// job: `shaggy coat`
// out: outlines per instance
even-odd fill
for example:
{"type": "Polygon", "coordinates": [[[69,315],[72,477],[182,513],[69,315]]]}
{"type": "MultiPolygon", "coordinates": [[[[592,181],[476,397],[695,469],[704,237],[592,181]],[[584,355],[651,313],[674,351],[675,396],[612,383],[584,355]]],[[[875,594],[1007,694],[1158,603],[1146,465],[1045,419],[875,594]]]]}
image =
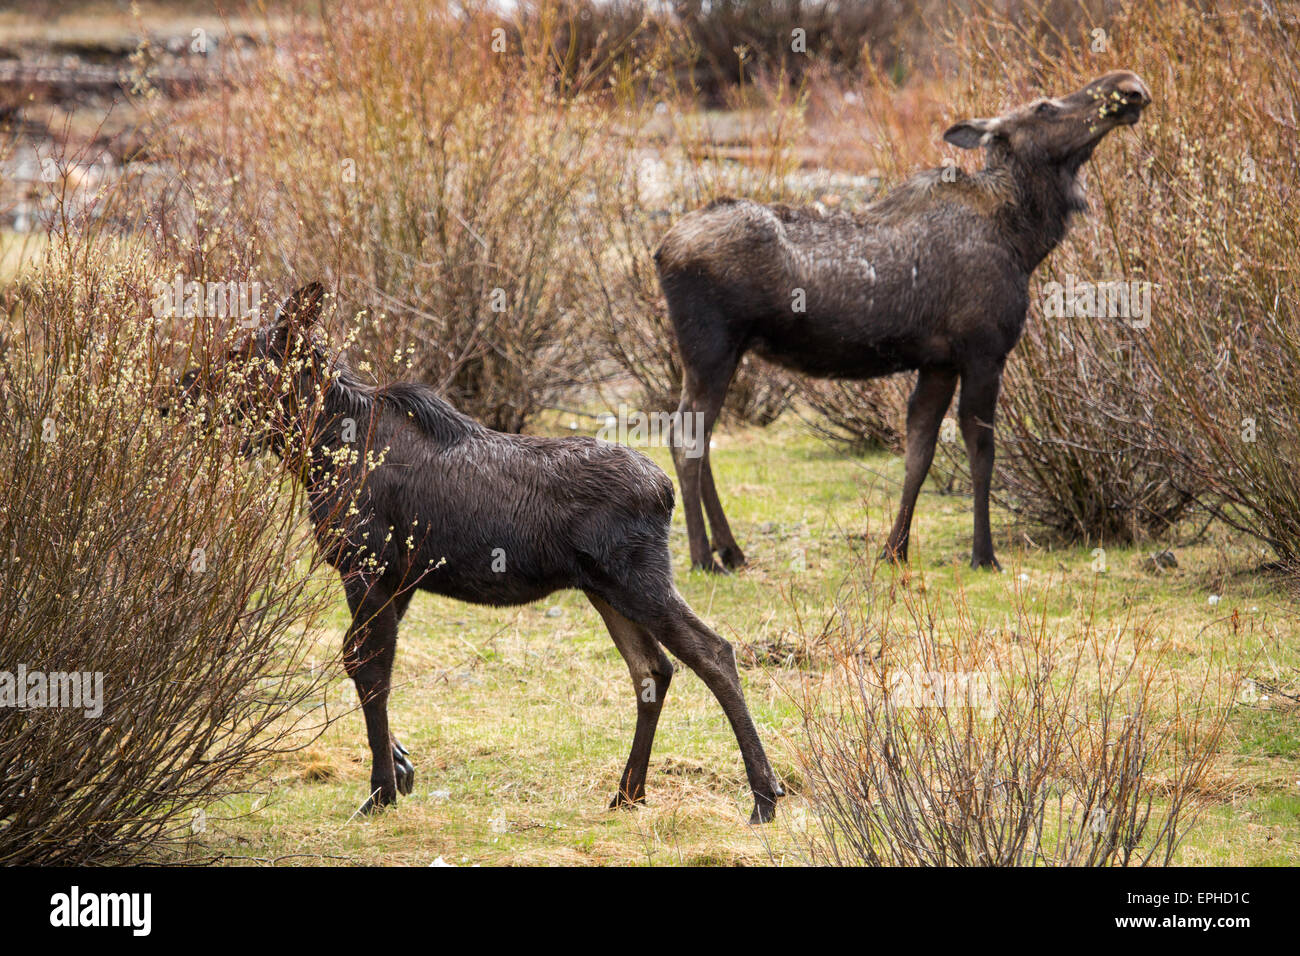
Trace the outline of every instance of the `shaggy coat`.
{"type": "Polygon", "coordinates": [[[1063,98],[1040,100],[998,118],[965,121],[950,128],[944,138],[959,148],[983,148],[986,166],[972,175],[952,167],[920,173],[859,214],[830,213],[724,198],[680,219],[666,234],[655,258],[685,370],[680,412],[704,414],[703,455],[689,455],[674,441],[693,566],[720,572],[714,551],[729,569],[745,563],[718,499],[709,461],[708,438],[739,360],[748,351],[813,376],[864,379],[919,369],[908,411],[906,477],[898,516],[885,546],[885,556],[906,561],[912,510],[932,459],[938,429],[960,378],[959,418],[971,463],[975,501],[973,567],[997,567],[988,522],[988,489],[993,463],[993,420],[1003,364],[1019,337],[1027,314],[1029,275],[1064,236],[1071,214],[1084,208],[1078,170],[1110,129],[1135,123],[1151,98],[1140,78],[1116,71],[1063,98]],[[705,531],[701,502],[708,515],[712,545],[705,531]]]}

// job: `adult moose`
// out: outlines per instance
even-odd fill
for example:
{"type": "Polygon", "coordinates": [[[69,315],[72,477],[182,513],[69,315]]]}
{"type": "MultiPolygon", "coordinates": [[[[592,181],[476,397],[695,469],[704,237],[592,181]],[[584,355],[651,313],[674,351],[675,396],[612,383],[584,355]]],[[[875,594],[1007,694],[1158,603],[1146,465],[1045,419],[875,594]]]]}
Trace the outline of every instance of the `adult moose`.
{"type": "Polygon", "coordinates": [[[530,603],[563,588],[582,589],[599,613],[631,673],[638,711],[631,751],[611,807],[643,801],[652,740],[673,669],[663,647],[696,672],[719,701],[737,738],[754,798],[751,822],[770,821],[782,789],[770,766],[742,694],[733,648],[695,615],[674,587],[667,539],[674,500],[671,480],[639,452],[583,437],[547,438],[496,433],[454,409],[425,386],[406,382],[373,389],[357,381],[345,367],[331,364],[307,333],[320,316],[324,290],[315,282],[289,296],[267,329],[249,334],[215,369],[188,372],[182,384],[189,393],[212,392],[225,377],[246,414],[262,411],[259,440],[283,455],[302,448],[299,477],[304,481],[317,540],[326,558],[341,574],[353,619],[346,636],[344,662],[361,698],[373,761],[366,811],[390,804],[413,787],[414,773],[407,751],[390,732],[387,708],[399,623],[417,589],[496,607],[530,603]]]}
{"type": "Polygon", "coordinates": [[[737,567],[746,563],[722,510],[710,464],[709,437],[739,359],[750,349],[776,363],[815,376],[865,379],[918,369],[918,381],[908,403],[905,478],[899,510],[881,556],[906,561],[913,508],[932,461],[938,431],[960,377],[959,419],[974,482],[973,568],[998,568],[989,525],[989,486],[994,457],[993,420],[1004,362],[1020,335],[1027,312],[1029,275],[1063,237],[1071,214],[1086,207],[1077,173],[1103,137],[1117,126],[1134,124],[1152,98],[1143,82],[1131,72],[1111,72],[1062,99],[1041,99],[999,117],[959,122],[944,133],[944,140],[962,149],[984,148],[985,167],[972,175],[951,168],[921,172],[858,214],[831,214],[727,198],[685,216],[667,232],[654,257],[686,373],[679,412],[703,414],[702,452],[673,443],[693,566],[711,571],[737,567]],[[712,548],[705,530],[701,499],[713,532],[712,548]]]}

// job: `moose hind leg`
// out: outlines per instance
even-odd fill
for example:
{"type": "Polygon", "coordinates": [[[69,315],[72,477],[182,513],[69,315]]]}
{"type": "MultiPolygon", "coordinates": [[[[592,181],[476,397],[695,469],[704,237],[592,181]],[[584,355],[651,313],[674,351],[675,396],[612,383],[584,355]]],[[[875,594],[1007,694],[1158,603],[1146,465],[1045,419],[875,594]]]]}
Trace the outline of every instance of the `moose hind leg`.
{"type": "Polygon", "coordinates": [[[659,640],[685,664],[698,674],[719,702],[735,734],[744,762],[749,783],[754,796],[754,806],[749,820],[753,824],[770,822],[775,816],[776,801],[784,792],[767,758],[743,695],[733,647],[701,621],[676,592],[664,615],[659,640]]]}
{"type": "Polygon", "coordinates": [[[610,805],[610,809],[644,802],[648,764],[662,704],[672,678],[673,666],[655,639],[644,628],[625,617],[600,597],[589,593],[588,598],[601,615],[612,638],[626,662],[631,676],[637,703],[637,717],[632,746],[617,792],[610,805]]]}

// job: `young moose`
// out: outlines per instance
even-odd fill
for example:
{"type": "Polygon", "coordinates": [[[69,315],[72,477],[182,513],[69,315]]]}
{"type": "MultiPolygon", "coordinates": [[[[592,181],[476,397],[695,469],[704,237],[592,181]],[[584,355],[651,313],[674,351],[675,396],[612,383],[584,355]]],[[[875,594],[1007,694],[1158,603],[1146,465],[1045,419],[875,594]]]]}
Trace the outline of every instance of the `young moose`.
{"type": "Polygon", "coordinates": [[[1103,137],[1117,126],[1134,124],[1151,99],[1145,84],[1131,72],[1112,72],[1063,98],[1038,100],[1000,117],[959,122],[944,133],[945,141],[964,149],[984,148],[985,168],[971,176],[955,169],[923,171],[859,214],[822,215],[815,211],[725,198],[684,217],[670,229],[654,257],[686,371],[679,411],[703,413],[703,455],[693,456],[673,442],[693,566],[720,573],[713,551],[729,569],[746,563],[721,507],[709,461],[709,437],[738,361],[749,349],[787,367],[816,376],[865,379],[919,369],[907,416],[906,472],[899,510],[881,557],[906,561],[912,512],[934,454],[936,437],[960,377],[959,417],[970,462],[974,495],[973,568],[998,568],[989,525],[989,486],[994,457],[993,419],[1004,362],[1020,335],[1027,312],[1029,275],[1063,237],[1070,215],[1085,208],[1078,172],[1103,137]],[[712,548],[705,531],[701,500],[713,533],[712,548]]]}
{"type": "MultiPolygon", "coordinates": [[[[719,701],[737,738],[754,798],[751,822],[768,822],[783,791],[765,755],[742,694],[732,646],[699,620],[674,587],[667,541],[673,504],[672,482],[648,458],[632,450],[586,438],[542,438],[496,433],[460,413],[423,385],[404,383],[374,389],[357,382],[344,368],[330,368],[325,355],[305,334],[321,313],[323,288],[315,282],[289,296],[269,328],[251,336],[226,359],[225,368],[260,371],[262,385],[280,395],[268,441],[283,453],[283,434],[294,436],[306,449],[303,475],[318,544],[342,577],[353,620],[346,637],[344,662],[361,698],[373,761],[367,810],[388,805],[412,789],[415,774],[407,751],[389,731],[387,704],[399,622],[417,589],[469,602],[502,606],[534,602],[560,589],[580,588],[597,609],[631,673],[638,711],[631,752],[611,807],[643,801],[653,736],[673,670],[663,646],[698,674],[719,701]],[[380,464],[366,468],[367,453],[382,454],[380,464]]],[[[190,372],[186,384],[193,389],[201,375],[190,372]]]]}

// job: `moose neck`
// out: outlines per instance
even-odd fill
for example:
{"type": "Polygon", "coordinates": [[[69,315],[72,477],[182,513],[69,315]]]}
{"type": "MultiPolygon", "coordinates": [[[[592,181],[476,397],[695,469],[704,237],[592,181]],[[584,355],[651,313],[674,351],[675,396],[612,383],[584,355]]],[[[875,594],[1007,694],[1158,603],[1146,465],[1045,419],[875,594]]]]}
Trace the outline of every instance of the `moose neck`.
{"type": "Polygon", "coordinates": [[[364,436],[367,424],[362,415],[367,412],[346,388],[340,388],[314,366],[309,365],[297,372],[292,391],[283,399],[280,429],[271,436],[269,448],[282,459],[297,455],[300,459],[300,467],[294,469],[295,474],[309,489],[326,474],[335,470],[336,465],[328,450],[337,448],[342,441],[342,426],[345,418],[355,419],[357,433],[364,436]]]}
{"type": "Polygon", "coordinates": [[[1059,243],[1064,236],[1071,216],[1087,208],[1078,177],[1079,168],[1091,152],[1091,147],[1085,153],[1077,154],[1064,162],[1026,162],[1009,155],[992,158],[984,173],[994,175],[1010,171],[1014,189],[1014,201],[1003,206],[998,213],[999,225],[1021,262],[1026,274],[1030,274],[1059,243]]]}

